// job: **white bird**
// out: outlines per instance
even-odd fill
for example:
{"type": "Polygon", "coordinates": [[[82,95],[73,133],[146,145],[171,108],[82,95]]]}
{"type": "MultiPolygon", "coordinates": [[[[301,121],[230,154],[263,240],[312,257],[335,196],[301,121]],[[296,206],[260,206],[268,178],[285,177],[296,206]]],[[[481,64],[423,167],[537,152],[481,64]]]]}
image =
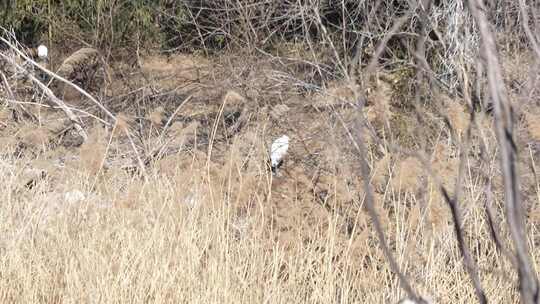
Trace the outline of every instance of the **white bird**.
{"type": "Polygon", "coordinates": [[[270,153],[271,166],[273,173],[277,169],[282,162],[282,161],[288,150],[289,144],[289,137],[286,135],[284,135],[278,138],[272,143],[270,153]]]}
{"type": "Polygon", "coordinates": [[[48,55],[48,48],[44,45],[39,45],[37,49],[37,52],[38,58],[43,59],[47,59],[48,55]]]}

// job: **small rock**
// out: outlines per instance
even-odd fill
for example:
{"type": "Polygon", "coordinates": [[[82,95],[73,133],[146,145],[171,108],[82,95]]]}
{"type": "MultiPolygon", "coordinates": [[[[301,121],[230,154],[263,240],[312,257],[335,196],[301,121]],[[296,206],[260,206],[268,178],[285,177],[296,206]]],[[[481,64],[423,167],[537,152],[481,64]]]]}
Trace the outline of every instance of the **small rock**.
{"type": "Polygon", "coordinates": [[[84,200],[86,197],[84,193],[78,190],[71,190],[73,191],[66,192],[64,195],[64,201],[69,204],[73,204],[78,203],[84,200]]]}

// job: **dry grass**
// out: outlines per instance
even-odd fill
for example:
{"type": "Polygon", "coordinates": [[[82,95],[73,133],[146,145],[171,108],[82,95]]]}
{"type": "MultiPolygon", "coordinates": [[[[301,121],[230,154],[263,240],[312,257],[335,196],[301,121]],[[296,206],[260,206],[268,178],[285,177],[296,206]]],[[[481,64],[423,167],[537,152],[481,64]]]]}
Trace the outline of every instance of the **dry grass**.
{"type": "MultiPolygon", "coordinates": [[[[0,226],[3,232],[0,244],[1,256],[0,297],[4,303],[113,302],[279,303],[286,302],[395,303],[403,296],[381,253],[355,190],[347,189],[345,177],[335,173],[327,174],[319,186],[325,189],[327,209],[311,195],[312,181],[297,170],[282,178],[272,178],[264,169],[264,142],[253,133],[238,138],[228,148],[223,159],[207,164],[204,151],[173,155],[163,160],[146,183],[118,168],[109,168],[95,180],[94,174],[100,170],[106,143],[95,134],[80,149],[80,157],[62,167],[55,167],[30,190],[20,186],[26,181],[20,172],[31,159],[2,157],[0,175],[2,208],[0,226]],[[356,223],[353,231],[347,233],[345,227],[348,218],[356,223]],[[250,159],[241,151],[254,146],[250,159]]],[[[470,303],[476,298],[461,263],[447,211],[436,191],[419,193],[418,162],[408,158],[392,165],[381,160],[381,167],[388,170],[388,184],[379,181],[378,210],[399,263],[423,293],[430,295],[438,303],[470,303]]],[[[468,231],[480,233],[483,237],[469,240],[480,266],[484,286],[494,303],[516,303],[515,287],[504,276],[509,267],[490,244],[476,186],[474,180],[466,179],[465,218],[468,231]]]]}
{"type": "MultiPolygon", "coordinates": [[[[2,302],[39,303],[79,302],[202,302],[222,303],[375,302],[395,303],[402,295],[378,248],[365,213],[350,214],[358,223],[352,236],[343,232],[344,216],[324,209],[306,197],[301,180],[286,181],[275,189],[269,183],[270,175],[254,168],[240,172],[241,161],[231,154],[227,163],[210,165],[210,174],[205,167],[204,155],[178,156],[167,165],[167,174],[155,171],[148,182],[142,182],[119,170],[108,171],[93,185],[93,176],[69,167],[57,168],[59,180],[43,178],[30,190],[19,191],[19,186],[23,181],[19,172],[27,160],[3,158],[1,164],[2,201],[0,250],[2,302]]],[[[425,294],[430,294],[439,303],[467,303],[474,300],[474,295],[461,263],[446,211],[440,200],[432,201],[409,192],[398,195],[391,192],[408,186],[410,174],[400,174],[401,179],[409,179],[378,196],[378,205],[398,262],[425,294]],[[430,201],[427,209],[421,206],[423,200],[430,201]]],[[[465,218],[469,231],[484,231],[484,238],[471,240],[473,246],[487,246],[474,253],[481,267],[484,285],[494,302],[515,303],[514,288],[499,271],[502,259],[488,243],[486,228],[476,195],[471,191],[462,204],[469,206],[465,218]]],[[[333,204],[347,203],[339,188],[344,182],[339,175],[327,177],[333,204]]],[[[99,160],[82,158],[76,162],[86,162],[94,170],[99,160]]],[[[406,160],[400,163],[400,171],[415,163],[406,160]]],[[[92,150],[97,156],[104,151],[97,148],[92,150]]],[[[240,147],[231,146],[231,153],[240,147]]]]}
{"type": "MultiPolygon", "coordinates": [[[[98,127],[91,128],[88,141],[79,148],[63,148],[53,145],[52,134],[43,128],[20,129],[15,121],[0,127],[0,143],[6,144],[0,156],[0,232],[0,303],[122,302],[190,303],[396,303],[405,296],[384,257],[366,211],[356,157],[343,126],[351,126],[357,113],[340,102],[350,94],[350,88],[336,84],[312,96],[284,96],[279,103],[261,94],[260,99],[246,98],[241,89],[226,86],[228,79],[224,77],[221,99],[213,99],[216,89],[195,91],[194,100],[182,108],[166,133],[162,126],[179,103],[156,106],[134,120],[130,115],[119,115],[115,127],[109,130],[98,127]],[[145,179],[133,173],[133,152],[125,136],[144,119],[149,127],[140,139],[140,146],[178,148],[149,162],[145,179]],[[285,132],[291,136],[290,153],[279,176],[272,176],[266,165],[268,143],[285,132]],[[248,108],[250,113],[235,134],[229,134],[225,121],[214,122],[219,115],[248,108]],[[327,106],[304,107],[312,100],[321,101],[326,93],[327,106]],[[216,129],[211,156],[207,153],[213,125],[216,129]],[[17,153],[21,141],[34,153],[17,153]],[[225,100],[223,112],[216,110],[225,100]],[[10,140],[15,133],[20,140],[10,140]]],[[[472,303],[476,298],[456,243],[449,210],[442,200],[436,185],[415,158],[383,149],[388,143],[384,137],[382,143],[370,142],[368,159],[371,163],[376,205],[391,248],[399,265],[422,295],[429,295],[435,303],[472,303]]],[[[476,155],[467,157],[460,201],[468,244],[479,266],[482,285],[492,303],[518,303],[516,279],[509,264],[491,242],[483,208],[485,200],[480,172],[496,179],[499,174],[495,161],[486,168],[478,168],[476,155]]],[[[426,132],[440,137],[429,138],[432,168],[444,185],[453,190],[458,169],[457,148],[440,116],[435,119],[440,129],[426,132]]],[[[377,133],[393,132],[387,120],[415,129],[392,102],[390,86],[380,86],[371,96],[365,113],[377,133]]],[[[535,262],[540,256],[536,246],[538,240],[537,191],[531,191],[526,198],[530,205],[529,237],[535,262]]],[[[469,125],[462,105],[449,101],[449,121],[460,133],[469,125]]],[[[536,140],[535,116],[527,116],[523,130],[536,140]]],[[[480,130],[491,146],[495,142],[487,122],[480,130]]],[[[170,88],[175,81],[163,70],[164,87],[170,88]]],[[[426,108],[426,116],[437,116],[426,108]]],[[[496,207],[501,203],[496,194],[496,207]]]]}

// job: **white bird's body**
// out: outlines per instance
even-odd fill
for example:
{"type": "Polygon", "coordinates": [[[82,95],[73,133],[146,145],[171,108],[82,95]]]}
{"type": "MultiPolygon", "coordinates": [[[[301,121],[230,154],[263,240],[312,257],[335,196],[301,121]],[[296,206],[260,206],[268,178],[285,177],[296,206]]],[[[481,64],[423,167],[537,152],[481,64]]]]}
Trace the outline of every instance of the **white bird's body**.
{"type": "Polygon", "coordinates": [[[289,144],[289,138],[287,135],[283,135],[274,141],[271,146],[270,154],[271,166],[273,171],[279,166],[282,161],[288,150],[289,144]]]}
{"type": "Polygon", "coordinates": [[[48,48],[44,45],[39,45],[37,49],[37,52],[38,58],[42,59],[46,59],[48,56],[48,48]]]}
{"type": "MultiPolygon", "coordinates": [[[[47,61],[48,59],[48,48],[44,45],[42,44],[37,47],[27,48],[24,49],[24,53],[31,59],[37,61],[41,63],[47,61]]],[[[21,56],[17,56],[18,60],[22,62],[26,61],[21,56]]]]}

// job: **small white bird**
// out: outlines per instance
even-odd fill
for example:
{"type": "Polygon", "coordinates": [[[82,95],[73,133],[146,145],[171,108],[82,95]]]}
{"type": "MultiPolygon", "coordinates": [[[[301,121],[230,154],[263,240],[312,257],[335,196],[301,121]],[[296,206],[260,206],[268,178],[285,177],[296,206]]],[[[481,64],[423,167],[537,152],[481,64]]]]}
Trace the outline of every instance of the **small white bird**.
{"type": "Polygon", "coordinates": [[[289,138],[287,135],[283,135],[274,141],[271,146],[270,155],[271,164],[272,172],[275,172],[277,168],[281,165],[282,161],[288,150],[289,144],[289,138]]]}
{"type": "Polygon", "coordinates": [[[39,58],[43,60],[48,58],[48,48],[44,45],[39,45],[37,49],[37,53],[38,57],[39,58]]]}

